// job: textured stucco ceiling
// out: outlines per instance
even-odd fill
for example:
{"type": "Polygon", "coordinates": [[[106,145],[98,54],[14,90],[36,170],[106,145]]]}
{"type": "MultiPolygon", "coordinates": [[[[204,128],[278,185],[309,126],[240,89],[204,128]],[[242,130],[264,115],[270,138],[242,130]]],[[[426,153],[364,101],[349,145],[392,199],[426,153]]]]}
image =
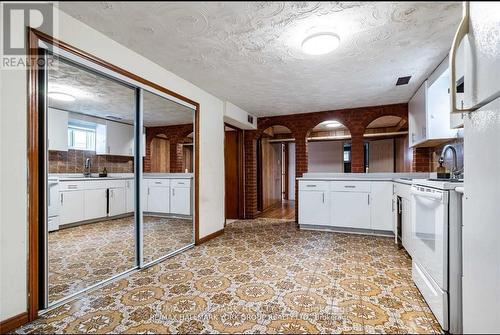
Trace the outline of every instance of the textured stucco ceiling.
{"type": "Polygon", "coordinates": [[[229,101],[258,116],[265,116],[394,103],[407,102],[419,85],[446,55],[461,15],[461,3],[427,2],[190,2],[128,2],[58,2],[62,10],[102,32],[111,38],[219,97],[229,101]],[[330,31],[340,35],[341,46],[330,54],[322,56],[306,56],[299,47],[305,37],[317,31],[330,31]],[[396,77],[412,75],[409,85],[395,87],[396,77]]]}
{"type": "MultiPolygon", "coordinates": [[[[55,58],[49,61],[48,84],[48,92],[58,92],[72,95],[77,100],[69,102],[54,99],[49,96],[49,107],[113,120],[118,119],[124,122],[133,123],[135,118],[135,94],[133,89],[107,77],[55,58]]],[[[189,108],[149,92],[144,92],[143,99],[143,121],[145,126],[160,126],[193,123],[194,112],[189,108]]]]}

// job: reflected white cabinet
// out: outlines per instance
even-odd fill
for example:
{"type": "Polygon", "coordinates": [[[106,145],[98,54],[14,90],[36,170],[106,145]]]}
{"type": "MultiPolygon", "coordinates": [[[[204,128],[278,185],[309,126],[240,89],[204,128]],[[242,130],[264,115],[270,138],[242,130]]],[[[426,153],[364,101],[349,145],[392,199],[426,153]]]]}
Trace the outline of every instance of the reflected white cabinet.
{"type": "Polygon", "coordinates": [[[371,195],[370,199],[371,203],[370,205],[371,215],[371,229],[377,230],[392,231],[394,228],[393,223],[392,212],[393,183],[391,182],[379,181],[381,182],[371,182],[371,195]]]}
{"type": "Polygon", "coordinates": [[[313,225],[330,225],[330,217],[329,190],[329,186],[328,182],[318,181],[299,181],[299,205],[298,212],[300,224],[313,225]]]}
{"type": "Polygon", "coordinates": [[[104,154],[124,156],[133,156],[134,142],[134,126],[132,125],[110,121],[106,121],[105,124],[98,124],[96,128],[96,154],[104,154]]]}
{"type": "Polygon", "coordinates": [[[60,192],[60,200],[61,204],[60,211],[60,224],[62,225],[71,223],[81,221],[85,219],[84,203],[85,199],[85,190],[69,190],[60,192]]]}
{"type": "Polygon", "coordinates": [[[108,214],[111,216],[120,215],[126,213],[126,187],[117,187],[115,188],[109,188],[109,200],[108,198],[109,206],[109,210],[108,214]]]}
{"type": "Polygon", "coordinates": [[[170,180],[166,179],[150,179],[148,181],[147,200],[148,212],[163,213],[169,213],[170,209],[170,180]]]}
{"type": "Polygon", "coordinates": [[[190,210],[191,206],[190,207],[191,197],[191,193],[189,188],[175,187],[171,187],[170,208],[170,213],[174,214],[189,215],[191,214],[190,210]]]}
{"type": "Polygon", "coordinates": [[[132,179],[126,181],[126,212],[129,213],[134,212],[135,208],[135,181],[132,179]]]}
{"type": "Polygon", "coordinates": [[[60,151],[68,151],[68,114],[67,112],[51,108],[48,108],[48,118],[47,123],[48,129],[47,133],[48,139],[48,146],[49,150],[60,151]]]}
{"type": "Polygon", "coordinates": [[[331,226],[340,227],[362,229],[371,229],[370,218],[370,193],[364,192],[335,192],[330,192],[331,208],[331,226]]]}
{"type": "Polygon", "coordinates": [[[94,219],[105,217],[107,216],[107,188],[97,188],[95,189],[88,189],[83,192],[85,193],[84,204],[85,220],[89,220],[94,219]]]}
{"type": "Polygon", "coordinates": [[[190,179],[172,179],[170,183],[171,194],[170,195],[170,213],[174,214],[187,215],[191,215],[191,183],[190,179]]]}

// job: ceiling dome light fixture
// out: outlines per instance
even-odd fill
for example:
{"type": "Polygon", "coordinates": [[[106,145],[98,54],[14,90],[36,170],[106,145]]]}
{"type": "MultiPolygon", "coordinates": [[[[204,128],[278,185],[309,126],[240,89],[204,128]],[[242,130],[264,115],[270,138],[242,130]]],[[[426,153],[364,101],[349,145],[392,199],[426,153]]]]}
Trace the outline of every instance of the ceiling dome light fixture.
{"type": "Polygon", "coordinates": [[[324,32],[318,33],[308,36],[302,43],[302,49],[304,53],[311,55],[321,55],[329,53],[336,49],[340,43],[340,37],[333,33],[329,33],[324,32]]]}
{"type": "Polygon", "coordinates": [[[330,128],[337,128],[342,126],[342,124],[340,122],[336,121],[328,121],[326,122],[325,123],[325,127],[330,128]]]}
{"type": "Polygon", "coordinates": [[[48,95],[48,97],[54,99],[67,102],[71,102],[76,100],[75,97],[69,94],[60,92],[49,92],[48,95]]]}

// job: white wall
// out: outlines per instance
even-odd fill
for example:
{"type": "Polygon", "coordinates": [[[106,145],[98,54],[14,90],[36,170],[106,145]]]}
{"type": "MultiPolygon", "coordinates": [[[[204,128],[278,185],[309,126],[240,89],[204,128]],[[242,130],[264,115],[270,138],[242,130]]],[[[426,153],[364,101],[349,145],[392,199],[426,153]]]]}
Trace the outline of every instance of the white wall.
{"type": "Polygon", "coordinates": [[[289,144],[288,163],[288,173],[289,173],[288,177],[288,181],[289,195],[288,193],[289,200],[295,200],[295,177],[296,179],[295,172],[295,143],[290,142],[289,144]]]}
{"type": "Polygon", "coordinates": [[[308,142],[308,172],[343,172],[343,141],[325,141],[323,142],[308,142]]]}
{"type": "MultiPolygon", "coordinates": [[[[58,28],[53,35],[57,38],[87,52],[200,103],[200,238],[223,228],[224,214],[224,103],[219,99],[134,52],[68,15],[55,9],[55,18],[58,28]]],[[[27,101],[26,72],[19,70],[1,70],[1,128],[0,140],[1,146],[0,165],[1,205],[0,210],[1,244],[0,262],[1,266],[0,283],[0,321],[26,311],[26,294],[27,278],[26,269],[27,247],[27,162],[26,156],[27,118],[26,107],[27,101]]]]}
{"type": "Polygon", "coordinates": [[[232,125],[241,129],[248,130],[253,130],[257,129],[257,118],[254,116],[248,113],[239,107],[227,101],[226,101],[224,105],[224,121],[232,125]],[[248,115],[251,115],[253,118],[253,123],[248,123],[248,115]]]}

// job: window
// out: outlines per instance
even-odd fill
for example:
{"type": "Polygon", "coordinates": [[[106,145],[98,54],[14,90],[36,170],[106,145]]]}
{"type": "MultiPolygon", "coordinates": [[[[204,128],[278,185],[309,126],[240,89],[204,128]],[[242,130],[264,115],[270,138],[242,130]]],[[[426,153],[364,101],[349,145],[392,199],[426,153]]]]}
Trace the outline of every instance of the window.
{"type": "Polygon", "coordinates": [[[70,120],[68,124],[68,146],[70,149],[83,150],[96,151],[96,126],[89,123],[83,122],[76,120],[70,120]]]}

